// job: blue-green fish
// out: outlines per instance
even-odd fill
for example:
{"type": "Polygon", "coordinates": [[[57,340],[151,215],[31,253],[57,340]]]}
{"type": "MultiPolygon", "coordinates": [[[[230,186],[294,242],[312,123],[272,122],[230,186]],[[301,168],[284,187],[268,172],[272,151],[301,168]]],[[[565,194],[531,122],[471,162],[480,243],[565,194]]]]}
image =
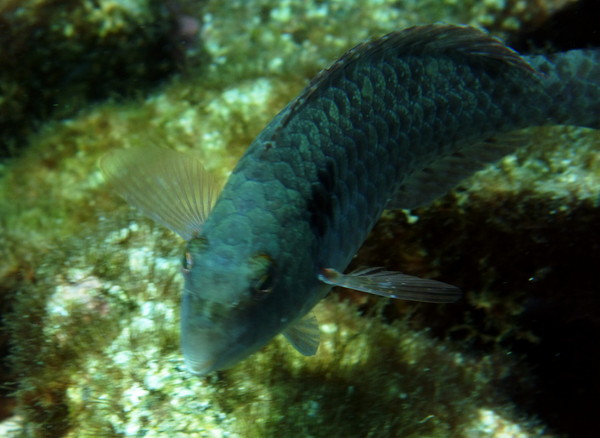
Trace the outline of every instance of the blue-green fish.
{"type": "Polygon", "coordinates": [[[304,355],[315,355],[319,344],[319,330],[311,309],[336,285],[388,297],[433,302],[452,302],[461,295],[456,286],[379,269],[366,269],[348,274],[342,274],[386,207],[410,208],[433,199],[488,162],[495,160],[515,149],[516,142],[501,139],[513,131],[536,125],[569,124],[599,128],[600,124],[600,52],[593,50],[579,50],[545,56],[522,56],[484,32],[469,27],[448,25],[416,26],[355,47],[317,77],[266,126],[240,160],[221,192],[196,160],[178,152],[151,147],[114,151],[101,160],[101,168],[123,197],[187,241],[183,263],[184,285],[181,314],[181,344],[187,367],[197,375],[233,366],[263,346],[280,332],[304,355]]]}

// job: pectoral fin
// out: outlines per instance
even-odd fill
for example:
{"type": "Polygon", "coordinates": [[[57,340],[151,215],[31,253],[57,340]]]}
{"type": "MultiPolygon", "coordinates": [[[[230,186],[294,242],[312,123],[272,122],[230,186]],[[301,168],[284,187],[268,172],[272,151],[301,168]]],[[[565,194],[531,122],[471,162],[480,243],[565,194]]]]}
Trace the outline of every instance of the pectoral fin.
{"type": "Polygon", "coordinates": [[[333,269],[323,269],[319,277],[322,282],[332,285],[365,292],[390,298],[435,303],[443,303],[454,302],[460,298],[461,292],[457,287],[434,280],[421,278],[392,271],[386,271],[379,268],[368,268],[348,274],[343,274],[333,269]]]}
{"type": "Polygon", "coordinates": [[[296,350],[307,357],[316,354],[320,340],[320,334],[317,320],[314,314],[311,311],[310,313],[284,330],[283,334],[296,350]]]}
{"type": "Polygon", "coordinates": [[[202,225],[218,196],[219,186],[211,175],[206,172],[198,160],[188,155],[168,149],[152,146],[148,147],[113,150],[101,158],[99,164],[105,177],[128,203],[138,208],[145,214],[178,234],[187,241],[200,232],[202,225]]]}

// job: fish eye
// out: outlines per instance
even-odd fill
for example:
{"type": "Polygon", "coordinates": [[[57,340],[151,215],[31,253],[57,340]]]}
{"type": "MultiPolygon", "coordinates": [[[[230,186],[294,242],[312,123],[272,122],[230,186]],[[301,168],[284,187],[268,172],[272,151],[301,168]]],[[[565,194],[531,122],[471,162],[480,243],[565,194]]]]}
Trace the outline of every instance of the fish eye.
{"type": "Polygon", "coordinates": [[[193,265],[193,262],[191,254],[189,251],[185,251],[184,255],[182,259],[182,265],[184,273],[189,273],[193,265]]]}
{"type": "Polygon", "coordinates": [[[272,259],[267,255],[261,254],[261,255],[254,257],[251,262],[253,265],[253,271],[257,273],[256,277],[256,281],[253,282],[250,288],[250,292],[253,299],[257,300],[261,300],[267,297],[272,292],[274,284],[275,277],[274,273],[275,269],[275,265],[272,259]]]}
{"type": "Polygon", "coordinates": [[[185,247],[184,254],[182,258],[182,269],[184,274],[188,274],[191,270],[194,264],[194,258],[202,255],[206,250],[208,245],[207,240],[203,237],[195,237],[188,241],[185,247]]]}
{"type": "Polygon", "coordinates": [[[266,276],[258,282],[251,290],[251,296],[253,300],[257,301],[261,301],[269,296],[273,289],[272,287],[273,285],[272,276],[266,276]]]}
{"type": "Polygon", "coordinates": [[[265,296],[272,291],[273,287],[273,276],[267,273],[261,277],[259,281],[254,288],[254,292],[259,295],[265,296]]]}

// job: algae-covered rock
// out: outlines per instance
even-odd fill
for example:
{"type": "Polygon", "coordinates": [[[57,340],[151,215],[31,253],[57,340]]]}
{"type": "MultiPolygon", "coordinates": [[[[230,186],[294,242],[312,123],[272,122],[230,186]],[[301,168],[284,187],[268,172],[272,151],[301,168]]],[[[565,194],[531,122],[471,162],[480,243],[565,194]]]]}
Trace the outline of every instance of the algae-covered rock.
{"type": "MultiPolygon", "coordinates": [[[[173,234],[130,209],[111,192],[96,167],[97,158],[110,149],[158,144],[195,154],[223,181],[254,136],[320,69],[362,39],[416,23],[443,21],[487,25],[500,33],[519,27],[521,22],[541,20],[558,2],[410,2],[359,0],[353,2],[297,1],[215,1],[198,2],[199,36],[210,63],[200,68],[194,63],[150,95],[88,107],[70,120],[49,122],[27,138],[27,148],[20,157],[0,164],[0,296],[11,354],[3,373],[7,386],[0,436],[53,437],[121,436],[250,437],[306,436],[441,437],[548,436],[577,427],[558,416],[549,432],[550,410],[557,410],[562,397],[584,400],[594,389],[582,372],[569,381],[574,369],[592,370],[595,362],[583,358],[591,336],[599,332],[591,310],[596,308],[594,268],[598,263],[597,241],[598,133],[568,128],[530,130],[526,148],[476,175],[433,206],[409,212],[387,211],[356,259],[355,265],[370,264],[436,278],[461,286],[466,295],[460,303],[443,306],[392,302],[336,292],[315,310],[322,324],[323,343],[316,358],[300,357],[280,337],[236,367],[199,379],[184,368],[178,345],[181,241],[173,234]]],[[[91,2],[100,22],[110,21],[111,11],[135,6],[122,1],[107,12],[107,2],[91,2]]],[[[587,406],[570,399],[567,414],[588,425],[575,411],[587,406]]],[[[21,107],[15,107],[15,126],[28,118],[21,107]]],[[[180,13],[193,13],[195,2],[181,2],[180,13]]],[[[93,88],[98,84],[85,81],[80,86],[93,88]]],[[[142,52],[127,53],[135,60],[142,52]]]]}
{"type": "Polygon", "coordinates": [[[15,148],[24,144],[26,136],[39,127],[40,123],[51,118],[59,119],[71,116],[91,102],[126,95],[131,96],[152,88],[178,69],[178,65],[184,58],[185,42],[178,22],[182,15],[169,8],[167,3],[157,1],[79,0],[56,1],[44,0],[9,1],[0,2],[0,136],[0,155],[15,152],[15,148]]]}
{"type": "MultiPolygon", "coordinates": [[[[399,301],[390,302],[384,313],[391,319],[410,315],[410,327],[426,329],[436,336],[449,337],[471,352],[504,352],[515,358],[502,389],[519,403],[520,408],[539,415],[554,429],[575,436],[586,436],[595,407],[591,401],[599,388],[594,376],[599,364],[594,351],[595,339],[600,333],[600,306],[594,274],[600,261],[598,222],[600,218],[600,171],[597,148],[600,143],[600,133],[592,130],[569,128],[535,128],[529,133],[536,141],[461,183],[456,190],[427,207],[409,212],[395,211],[384,215],[357,256],[354,266],[372,265],[378,262],[388,267],[438,277],[460,286],[466,292],[462,302],[449,306],[416,305],[399,301]],[[514,379],[524,380],[516,386],[514,379]]],[[[364,305],[365,297],[350,296],[364,305]]]]}

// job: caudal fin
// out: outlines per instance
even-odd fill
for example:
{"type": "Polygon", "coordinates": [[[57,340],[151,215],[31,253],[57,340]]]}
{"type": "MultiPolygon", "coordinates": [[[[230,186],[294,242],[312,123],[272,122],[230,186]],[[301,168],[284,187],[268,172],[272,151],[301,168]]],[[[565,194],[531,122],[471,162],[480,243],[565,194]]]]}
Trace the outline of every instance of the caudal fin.
{"type": "Polygon", "coordinates": [[[580,49],[548,55],[526,57],[527,61],[538,71],[542,74],[546,89],[552,100],[549,116],[548,124],[564,124],[581,126],[600,129],[600,49],[580,49]]]}

